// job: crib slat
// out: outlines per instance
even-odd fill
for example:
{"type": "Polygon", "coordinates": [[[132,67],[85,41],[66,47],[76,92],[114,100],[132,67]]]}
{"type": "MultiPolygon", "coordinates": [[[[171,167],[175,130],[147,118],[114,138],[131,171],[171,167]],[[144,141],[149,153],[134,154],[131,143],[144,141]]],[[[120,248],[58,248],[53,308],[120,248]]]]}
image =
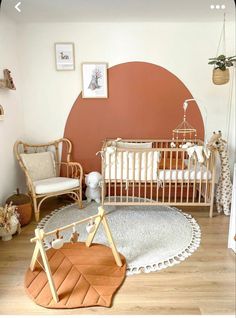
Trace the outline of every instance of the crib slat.
{"type": "Polygon", "coordinates": [[[164,202],[165,190],[165,174],[166,160],[166,150],[164,150],[164,157],[163,172],[163,182],[162,197],[162,202],[164,202]]]}
{"type": "Polygon", "coordinates": [[[115,165],[115,170],[114,172],[115,176],[114,185],[114,200],[116,203],[117,197],[117,191],[116,193],[117,187],[117,157],[119,153],[117,150],[115,153],[115,161],[114,159],[115,165]]]}
{"type": "Polygon", "coordinates": [[[139,187],[138,191],[139,195],[138,194],[139,199],[139,203],[141,199],[141,172],[142,160],[142,156],[141,152],[138,153],[139,159],[139,179],[138,177],[139,181],[139,187]]]}
{"type": "MultiPolygon", "coordinates": [[[[159,182],[158,180],[159,180],[157,176],[156,185],[156,201],[159,202],[159,185],[160,187],[159,182]]],[[[159,168],[158,169],[159,171],[159,168]]]]}
{"type": "Polygon", "coordinates": [[[187,190],[187,196],[186,201],[188,204],[189,200],[189,194],[190,180],[191,166],[191,160],[189,156],[188,163],[188,175],[187,190]]]}
{"type": "Polygon", "coordinates": [[[144,188],[145,186],[144,193],[144,199],[146,203],[147,193],[147,154],[149,153],[145,152],[145,160],[144,165],[145,177],[144,188]]]}
{"type": "Polygon", "coordinates": [[[192,200],[193,204],[195,202],[195,198],[196,184],[196,177],[197,163],[197,159],[195,155],[194,160],[194,175],[193,190],[193,195],[192,200]]]}
{"type": "Polygon", "coordinates": [[[126,164],[127,169],[126,182],[126,202],[128,202],[129,198],[129,152],[127,151],[126,161],[127,165],[126,164]]]}
{"type": "Polygon", "coordinates": [[[199,188],[199,193],[198,200],[199,204],[201,202],[201,198],[202,192],[201,194],[202,188],[202,176],[203,164],[201,164],[200,169],[200,173],[199,188]]]}
{"type": "Polygon", "coordinates": [[[151,172],[150,170],[151,176],[150,191],[150,200],[154,199],[153,198],[153,171],[154,157],[154,153],[152,150],[151,155],[151,172]]]}
{"type": "Polygon", "coordinates": [[[180,198],[180,202],[183,202],[183,194],[184,178],[184,174],[185,170],[184,172],[185,164],[184,160],[185,158],[185,152],[186,151],[182,150],[182,165],[181,170],[182,168],[181,175],[182,175],[181,182],[181,191],[180,198]]]}
{"type": "Polygon", "coordinates": [[[132,200],[134,203],[135,194],[134,190],[135,180],[135,161],[136,157],[134,156],[136,156],[136,152],[131,153],[133,154],[132,167],[133,176],[132,179],[133,177],[132,188],[132,200]]]}
{"type": "Polygon", "coordinates": [[[111,193],[111,153],[109,153],[109,175],[108,190],[108,200],[110,203],[111,193]]]}
{"type": "Polygon", "coordinates": [[[121,168],[120,175],[121,176],[120,183],[120,201],[123,202],[123,151],[121,151],[121,166],[120,164],[121,168]]]}
{"type": "MultiPolygon", "coordinates": [[[[159,186],[160,188],[159,181],[160,183],[159,176],[159,163],[158,161],[157,172],[156,170],[157,175],[156,182],[156,201],[159,202],[159,186]]],[[[160,153],[160,155],[159,159],[161,160],[162,153],[160,153]]]]}
{"type": "Polygon", "coordinates": [[[179,157],[178,159],[179,155],[178,149],[177,147],[176,154],[176,175],[175,182],[174,197],[174,202],[177,202],[177,186],[178,182],[177,184],[178,180],[178,161],[179,157]]]}
{"type": "Polygon", "coordinates": [[[170,174],[169,179],[170,177],[169,182],[169,189],[168,198],[168,202],[170,202],[171,196],[171,192],[172,178],[172,159],[173,155],[172,154],[172,149],[170,152],[170,165],[169,170],[170,168],[170,174]]]}

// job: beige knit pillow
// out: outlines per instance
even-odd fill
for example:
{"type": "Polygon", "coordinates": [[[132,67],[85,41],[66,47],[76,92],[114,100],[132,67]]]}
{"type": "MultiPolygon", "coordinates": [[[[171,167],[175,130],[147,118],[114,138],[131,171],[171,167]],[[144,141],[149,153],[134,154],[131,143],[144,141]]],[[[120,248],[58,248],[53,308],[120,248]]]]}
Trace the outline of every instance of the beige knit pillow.
{"type": "Polygon", "coordinates": [[[34,181],[56,177],[56,170],[54,157],[53,153],[48,151],[49,152],[44,152],[28,154],[22,154],[20,155],[25,166],[32,179],[32,181],[34,181]]]}

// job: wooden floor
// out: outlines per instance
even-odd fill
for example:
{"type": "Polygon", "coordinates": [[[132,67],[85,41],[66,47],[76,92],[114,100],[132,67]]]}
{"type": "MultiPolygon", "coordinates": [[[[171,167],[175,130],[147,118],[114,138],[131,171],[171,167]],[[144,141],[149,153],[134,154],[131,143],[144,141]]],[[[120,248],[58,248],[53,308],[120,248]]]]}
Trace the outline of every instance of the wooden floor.
{"type": "MultiPolygon", "coordinates": [[[[84,309],[62,310],[56,310],[46,309],[37,305],[24,293],[24,274],[29,264],[34,246],[28,241],[33,235],[36,224],[34,221],[22,229],[22,233],[18,236],[14,236],[12,241],[4,242],[0,241],[0,314],[116,314],[233,314],[235,310],[235,254],[227,248],[227,238],[229,218],[223,215],[216,215],[213,219],[209,219],[207,208],[183,208],[196,218],[202,230],[202,241],[198,250],[190,257],[182,263],[156,273],[135,275],[127,278],[114,299],[113,306],[109,308],[96,307],[84,309]]],[[[47,205],[42,215],[54,209],[59,203],[51,200],[47,205]]]]}

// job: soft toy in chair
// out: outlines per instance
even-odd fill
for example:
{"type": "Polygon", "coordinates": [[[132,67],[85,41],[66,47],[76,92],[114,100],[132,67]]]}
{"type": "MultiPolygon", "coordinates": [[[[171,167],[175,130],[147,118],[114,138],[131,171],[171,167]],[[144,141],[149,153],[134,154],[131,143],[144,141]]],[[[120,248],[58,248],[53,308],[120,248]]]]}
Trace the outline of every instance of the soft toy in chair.
{"type": "Polygon", "coordinates": [[[87,186],[85,194],[87,199],[87,202],[91,202],[93,200],[100,204],[101,200],[101,194],[100,183],[102,179],[102,175],[98,172],[92,172],[86,175],[85,176],[85,183],[87,186]]]}

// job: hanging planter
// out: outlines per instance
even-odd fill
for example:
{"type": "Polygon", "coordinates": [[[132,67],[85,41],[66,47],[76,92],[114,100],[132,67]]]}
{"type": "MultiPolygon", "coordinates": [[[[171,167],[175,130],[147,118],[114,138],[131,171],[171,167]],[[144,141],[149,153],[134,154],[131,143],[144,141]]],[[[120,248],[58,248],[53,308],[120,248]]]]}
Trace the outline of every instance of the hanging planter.
{"type": "Polygon", "coordinates": [[[229,82],[230,78],[230,74],[229,69],[230,67],[234,66],[234,62],[236,62],[236,56],[226,57],[226,51],[225,30],[225,24],[226,20],[225,18],[225,14],[224,12],[223,26],[217,50],[216,57],[212,58],[209,58],[209,60],[208,64],[213,65],[214,65],[212,80],[215,85],[223,85],[229,82]],[[223,54],[219,55],[219,49],[223,54]],[[220,49],[220,48],[222,44],[222,48],[220,49]]]}
{"type": "Polygon", "coordinates": [[[230,78],[229,67],[233,66],[235,61],[236,61],[236,56],[228,57],[228,58],[224,55],[219,55],[218,57],[214,58],[210,58],[208,64],[213,65],[214,65],[213,73],[212,78],[214,84],[217,85],[222,85],[228,83],[230,78]]]}
{"type": "Polygon", "coordinates": [[[229,69],[227,69],[224,71],[223,71],[219,69],[213,69],[213,71],[212,80],[215,85],[222,85],[228,83],[230,78],[229,69]]]}

